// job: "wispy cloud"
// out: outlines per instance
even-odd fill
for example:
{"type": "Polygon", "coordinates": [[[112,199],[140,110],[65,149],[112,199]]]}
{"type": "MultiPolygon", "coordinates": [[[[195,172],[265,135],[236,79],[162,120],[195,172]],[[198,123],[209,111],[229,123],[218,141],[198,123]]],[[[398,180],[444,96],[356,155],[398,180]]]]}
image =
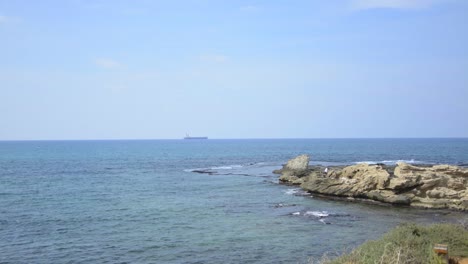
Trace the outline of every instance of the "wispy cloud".
{"type": "Polygon", "coordinates": [[[227,56],[219,54],[204,54],[199,56],[199,59],[202,61],[208,62],[223,63],[227,61],[228,61],[229,58],[227,56]]]}
{"type": "Polygon", "coordinates": [[[76,7],[85,9],[90,10],[99,11],[108,13],[108,12],[121,15],[136,15],[147,14],[152,7],[156,1],[145,1],[147,0],[132,1],[132,4],[130,6],[124,1],[119,1],[97,0],[71,0],[76,6],[76,7]]]}
{"type": "Polygon", "coordinates": [[[258,10],[258,6],[251,5],[248,5],[240,7],[240,10],[243,11],[249,12],[250,11],[256,11],[258,10]]]}
{"type": "Polygon", "coordinates": [[[111,69],[122,68],[124,65],[121,63],[115,60],[107,58],[99,58],[94,61],[94,62],[98,67],[106,69],[111,69]]]}
{"type": "Polygon", "coordinates": [[[375,9],[381,8],[398,9],[417,9],[426,8],[438,3],[447,2],[451,0],[351,0],[351,4],[352,8],[356,10],[375,9]]]}
{"type": "Polygon", "coordinates": [[[18,22],[22,21],[19,18],[15,17],[0,15],[0,25],[3,24],[18,22]]]}

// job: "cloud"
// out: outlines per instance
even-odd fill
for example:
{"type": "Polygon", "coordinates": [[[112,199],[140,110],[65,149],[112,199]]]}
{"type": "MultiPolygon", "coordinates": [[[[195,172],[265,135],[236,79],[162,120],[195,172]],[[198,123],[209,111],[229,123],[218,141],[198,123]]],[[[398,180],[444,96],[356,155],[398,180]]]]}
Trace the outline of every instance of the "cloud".
{"type": "Polygon", "coordinates": [[[243,6],[239,9],[242,11],[254,11],[258,10],[258,7],[253,5],[245,5],[247,6],[243,6]]]}
{"type": "Polygon", "coordinates": [[[76,7],[94,11],[103,12],[121,15],[137,15],[148,14],[148,11],[152,9],[153,5],[155,5],[157,1],[143,0],[131,1],[132,5],[128,5],[127,1],[120,1],[98,0],[69,0],[74,3],[76,7]]]}
{"type": "Polygon", "coordinates": [[[200,55],[200,57],[199,57],[201,61],[209,62],[222,63],[227,62],[229,58],[227,56],[219,54],[203,54],[205,55],[200,55]]]}
{"type": "Polygon", "coordinates": [[[124,65],[119,62],[112,59],[106,58],[99,58],[95,60],[95,64],[99,67],[106,69],[114,69],[123,67],[124,65]]]}
{"type": "Polygon", "coordinates": [[[1,24],[14,23],[19,22],[22,20],[16,17],[12,17],[8,16],[0,15],[0,26],[1,24]]]}
{"type": "Polygon", "coordinates": [[[375,9],[381,8],[394,9],[419,9],[426,8],[438,3],[450,1],[451,0],[351,0],[351,4],[352,8],[356,10],[375,9]]]}

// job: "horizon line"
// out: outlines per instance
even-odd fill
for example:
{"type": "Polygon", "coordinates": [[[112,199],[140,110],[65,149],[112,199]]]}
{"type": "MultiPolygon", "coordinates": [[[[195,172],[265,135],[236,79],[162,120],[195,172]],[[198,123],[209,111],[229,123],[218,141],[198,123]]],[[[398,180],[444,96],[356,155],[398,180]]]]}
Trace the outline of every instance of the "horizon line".
{"type": "MultiPolygon", "coordinates": [[[[308,139],[468,139],[468,137],[309,137],[286,137],[282,138],[280,137],[252,138],[208,138],[199,140],[285,140],[308,139]]],[[[0,139],[0,142],[13,142],[36,141],[140,141],[173,140],[186,140],[183,138],[130,138],[108,139],[110,138],[98,139],[93,139],[0,139]]]]}

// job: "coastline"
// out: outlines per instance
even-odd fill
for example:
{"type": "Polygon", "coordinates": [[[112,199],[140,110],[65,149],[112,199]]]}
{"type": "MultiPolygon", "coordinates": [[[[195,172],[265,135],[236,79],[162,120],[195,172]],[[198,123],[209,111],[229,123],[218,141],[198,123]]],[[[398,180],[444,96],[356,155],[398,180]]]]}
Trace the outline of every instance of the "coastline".
{"type": "Polygon", "coordinates": [[[368,164],[364,163],[348,166],[309,166],[310,159],[308,155],[301,155],[290,160],[280,169],[272,172],[281,175],[279,179],[280,183],[298,186],[309,193],[325,198],[337,200],[355,201],[378,204],[384,204],[413,207],[417,208],[446,209],[468,211],[468,168],[446,164],[440,165],[430,165],[426,164],[412,165],[400,162],[393,166],[388,166],[384,164],[368,164]]]}
{"type": "Polygon", "coordinates": [[[414,144],[399,141],[377,141],[374,145],[365,140],[356,146],[356,141],[276,140],[267,141],[211,140],[185,145],[182,140],[164,141],[48,142],[9,143],[1,145],[1,165],[7,169],[1,180],[6,188],[0,195],[5,208],[0,222],[4,239],[1,243],[1,259],[8,262],[37,262],[38,251],[52,254],[42,255],[42,262],[74,262],[85,259],[91,262],[137,262],[145,257],[150,262],[177,263],[189,261],[204,263],[228,262],[233,263],[250,262],[261,263],[305,263],[309,257],[320,257],[324,253],[361,245],[364,241],[377,239],[400,223],[415,221],[420,224],[453,223],[466,218],[466,213],[457,211],[421,210],[404,207],[395,207],[327,200],[322,198],[303,196],[299,188],[278,184],[278,175],[271,174],[289,159],[300,153],[314,153],[312,164],[338,165],[353,164],[358,161],[395,161],[401,159],[417,163],[424,161],[445,162],[468,160],[465,153],[451,153],[437,144],[429,145],[442,150],[437,153],[418,150],[419,140],[414,144]],[[366,147],[371,147],[369,151],[348,155],[366,147]],[[63,245],[60,249],[48,242],[55,241],[63,245]],[[399,145],[398,151],[392,152],[390,146],[399,145]],[[103,249],[94,245],[113,245],[103,249]],[[139,238],[137,244],[128,237],[139,238]],[[36,241],[33,245],[23,242],[36,241]]]}
{"type": "MultiPolygon", "coordinates": [[[[436,210],[443,214],[449,214],[455,210],[468,213],[468,168],[451,165],[433,165],[427,164],[409,165],[405,163],[399,163],[395,165],[375,164],[360,164],[348,166],[309,166],[310,159],[308,155],[302,155],[288,161],[283,168],[272,172],[281,175],[278,182],[290,186],[298,186],[316,198],[370,204],[391,208],[396,206],[417,209],[436,210]],[[375,195],[383,191],[387,196],[375,195]]],[[[392,229],[375,240],[368,240],[356,247],[337,255],[325,253],[319,259],[309,258],[308,264],[383,263],[387,264],[442,263],[463,264],[468,263],[468,223],[461,218],[457,223],[448,223],[427,225],[419,223],[403,223],[392,229]],[[448,249],[446,253],[438,254],[435,248],[438,244],[448,249]]]]}

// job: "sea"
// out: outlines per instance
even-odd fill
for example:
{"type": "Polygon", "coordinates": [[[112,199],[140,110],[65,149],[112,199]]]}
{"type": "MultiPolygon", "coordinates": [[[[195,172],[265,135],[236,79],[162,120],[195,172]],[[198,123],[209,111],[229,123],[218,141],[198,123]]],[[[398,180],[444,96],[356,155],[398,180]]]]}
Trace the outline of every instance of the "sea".
{"type": "Polygon", "coordinates": [[[399,161],[415,164],[441,164],[468,165],[468,138],[448,139],[254,139],[67,141],[0,141],[0,263],[307,263],[324,255],[334,256],[353,249],[365,241],[375,239],[399,224],[413,222],[426,224],[442,222],[454,223],[468,219],[468,214],[459,211],[427,210],[324,199],[303,192],[299,188],[278,183],[278,176],[271,172],[299,154],[310,154],[311,163],[327,166],[356,164],[360,162],[394,164],[399,161]]]}

